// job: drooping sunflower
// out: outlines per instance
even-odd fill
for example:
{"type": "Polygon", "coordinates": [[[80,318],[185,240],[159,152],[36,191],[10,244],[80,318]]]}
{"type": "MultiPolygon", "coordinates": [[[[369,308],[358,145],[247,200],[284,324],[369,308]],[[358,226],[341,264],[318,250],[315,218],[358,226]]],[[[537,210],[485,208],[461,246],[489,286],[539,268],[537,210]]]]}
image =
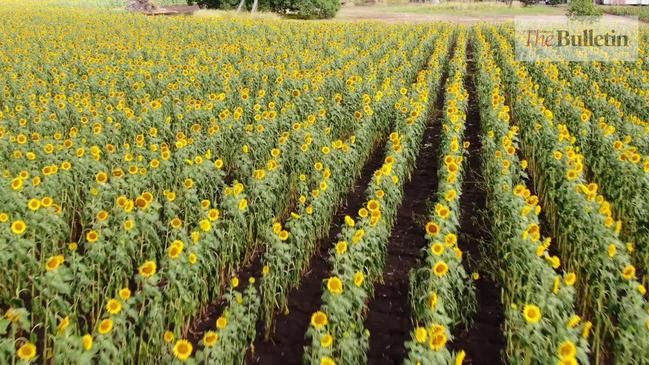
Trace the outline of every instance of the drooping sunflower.
{"type": "Polygon", "coordinates": [[[89,334],[87,334],[82,337],[82,344],[84,349],[87,350],[87,351],[92,349],[93,343],[93,337],[89,334]]]}
{"type": "Polygon", "coordinates": [[[559,344],[558,350],[558,354],[561,359],[570,358],[574,358],[576,355],[576,348],[575,344],[571,341],[569,340],[565,340],[559,344]]]}
{"type": "Polygon", "coordinates": [[[108,334],[113,328],[113,320],[111,319],[105,319],[100,322],[100,323],[98,327],[98,332],[103,335],[108,334]]]}
{"type": "Polygon", "coordinates": [[[222,329],[226,327],[228,323],[228,319],[223,316],[221,316],[217,319],[216,323],[216,327],[219,329],[222,329]]]}
{"type": "Polygon", "coordinates": [[[156,262],[151,260],[147,261],[138,268],[138,270],[139,274],[145,278],[148,278],[152,276],[156,273],[157,267],[156,262]]]}
{"type": "Polygon", "coordinates": [[[218,334],[216,332],[212,331],[207,331],[204,335],[202,340],[205,347],[209,348],[216,344],[217,341],[218,343],[219,338],[218,334]]]}

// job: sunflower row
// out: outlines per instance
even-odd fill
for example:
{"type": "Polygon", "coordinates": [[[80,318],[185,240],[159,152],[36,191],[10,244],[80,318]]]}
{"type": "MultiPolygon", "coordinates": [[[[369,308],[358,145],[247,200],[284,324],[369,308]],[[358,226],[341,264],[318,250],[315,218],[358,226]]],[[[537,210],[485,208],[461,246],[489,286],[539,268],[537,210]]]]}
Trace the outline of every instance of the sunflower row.
{"type": "MultiPolygon", "coordinates": [[[[389,126],[389,109],[383,113],[379,112],[393,105],[393,101],[404,89],[398,80],[374,95],[377,112],[372,118],[358,123],[356,132],[345,141],[332,141],[332,145],[322,148],[329,151],[327,158],[337,163],[328,165],[325,158],[317,159],[313,166],[313,174],[322,174],[324,179],[314,186],[306,182],[298,186],[299,203],[284,225],[276,220],[261,237],[265,245],[260,294],[256,290],[244,293],[240,301],[246,303],[262,303],[262,312],[256,311],[234,312],[227,306],[222,317],[226,318],[228,331],[224,332],[217,319],[215,331],[208,331],[203,336],[210,336],[214,332],[221,338],[229,339],[213,344],[204,350],[222,354],[219,360],[229,363],[237,363],[242,362],[238,355],[244,353],[256,335],[254,327],[236,325],[240,323],[256,323],[260,315],[264,315],[267,331],[271,328],[272,316],[276,309],[276,299],[286,300],[277,295],[287,290],[291,280],[299,281],[300,270],[293,271],[290,267],[278,269],[270,263],[282,264],[289,260],[294,261],[303,255],[298,244],[308,244],[315,245],[317,237],[326,233],[328,225],[338,203],[351,184],[354,176],[344,173],[348,171],[359,171],[371,153],[373,146],[381,137],[389,126]],[[293,280],[290,276],[298,274],[293,280]],[[290,249],[291,253],[282,252],[290,249]]],[[[419,37],[414,33],[404,44],[405,49],[398,49],[385,56],[398,60],[404,53],[412,54],[411,61],[400,65],[391,60],[395,73],[407,75],[422,63],[428,48],[432,47],[434,37],[425,43],[415,42],[419,37]]],[[[430,38],[435,28],[423,29],[430,38]]],[[[309,257],[304,257],[306,263],[309,257]]],[[[208,345],[204,339],[203,345],[208,345]]],[[[202,356],[197,354],[197,360],[202,356]]]]}
{"type": "Polygon", "coordinates": [[[649,338],[649,316],[644,295],[647,289],[636,280],[636,269],[631,263],[627,247],[617,237],[619,230],[611,216],[610,205],[602,196],[597,194],[597,186],[586,181],[583,170],[584,158],[572,143],[572,139],[564,125],[554,123],[552,112],[546,108],[536,92],[533,82],[526,69],[519,63],[514,61],[511,46],[495,29],[489,29],[488,40],[492,42],[498,63],[502,70],[505,88],[512,99],[512,117],[520,127],[521,146],[529,163],[529,169],[544,206],[547,220],[558,243],[559,252],[569,271],[573,271],[582,279],[577,285],[582,313],[587,317],[592,316],[594,326],[592,344],[595,362],[602,361],[605,339],[612,342],[611,350],[617,363],[631,363],[640,358],[647,359],[647,342],[649,338]]]}
{"type": "MultiPolygon", "coordinates": [[[[649,153],[649,147],[647,143],[649,136],[649,121],[625,110],[620,100],[602,90],[601,83],[593,80],[592,71],[588,73],[588,68],[580,66],[570,66],[564,62],[559,62],[555,64],[559,69],[561,76],[571,82],[569,86],[576,93],[580,94],[591,93],[594,98],[586,100],[587,104],[593,111],[605,116],[608,121],[618,129],[620,134],[625,134],[624,137],[630,144],[635,145],[635,151],[639,151],[644,154],[649,153]]],[[[645,103],[639,101],[640,105],[645,103]]]]}
{"type": "Polygon", "coordinates": [[[615,127],[619,134],[623,135],[629,144],[635,145],[636,149],[643,154],[649,153],[649,125],[633,114],[624,112],[621,107],[621,102],[617,100],[615,96],[603,92],[599,83],[593,80],[591,74],[585,72],[581,66],[577,65],[570,67],[564,62],[559,62],[554,66],[558,67],[560,76],[570,82],[570,88],[575,94],[582,95],[590,95],[583,101],[593,112],[605,118],[608,123],[615,127]]]}
{"type": "Polygon", "coordinates": [[[459,325],[467,325],[475,311],[475,289],[462,264],[463,253],[457,246],[457,233],[460,222],[460,200],[468,142],[463,142],[468,101],[468,93],[464,85],[467,66],[466,59],[467,31],[462,27],[458,32],[453,56],[449,65],[443,113],[440,147],[441,164],[437,172],[438,183],[434,209],[429,212],[430,219],[426,225],[426,238],[428,245],[422,249],[421,266],[410,272],[410,293],[413,322],[415,327],[411,334],[411,340],[406,343],[408,354],[405,363],[410,364],[422,364],[461,363],[465,355],[463,351],[454,353],[445,346],[452,338],[450,329],[459,325]]]}
{"type": "Polygon", "coordinates": [[[615,100],[615,104],[626,114],[633,114],[645,121],[649,121],[649,111],[642,106],[649,103],[649,82],[643,81],[643,78],[648,81],[649,73],[641,69],[635,64],[618,61],[616,62],[605,63],[597,62],[583,63],[582,67],[607,95],[611,101],[615,100]]]}
{"type": "Polygon", "coordinates": [[[403,192],[403,186],[413,168],[429,114],[430,95],[439,87],[442,66],[450,43],[450,27],[440,27],[438,40],[425,68],[418,73],[416,80],[394,105],[397,111],[394,131],[387,142],[384,163],[374,174],[366,192],[368,199],[364,207],[360,209],[356,219],[346,216],[340,235],[340,239],[331,250],[330,258],[332,275],[325,280],[325,289],[322,295],[323,305],[311,316],[311,325],[307,331],[308,345],[305,350],[304,361],[309,363],[330,364],[352,364],[366,362],[369,334],[363,325],[367,304],[373,292],[373,283],[381,278],[385,259],[385,248],[403,192]]]}
{"type": "Polygon", "coordinates": [[[490,250],[496,254],[496,266],[500,268],[498,276],[503,290],[503,302],[505,313],[506,359],[513,364],[554,364],[589,363],[587,340],[591,326],[590,322],[581,322],[581,318],[575,314],[575,285],[577,278],[576,273],[556,273],[560,263],[559,258],[548,253],[551,243],[550,237],[542,238],[538,215],[541,211],[539,200],[525,185],[527,161],[519,159],[518,126],[510,126],[510,108],[506,105],[501,76],[501,70],[493,59],[491,47],[478,27],[475,38],[475,55],[478,68],[476,75],[476,86],[481,118],[482,158],[483,174],[487,191],[487,207],[491,221],[491,231],[490,250]]]}
{"type": "Polygon", "coordinates": [[[642,156],[635,148],[626,142],[627,138],[620,139],[613,126],[609,125],[605,116],[601,111],[596,109],[592,111],[585,106],[582,97],[573,95],[564,80],[559,80],[559,71],[554,63],[546,63],[542,65],[531,65],[527,68],[540,87],[539,92],[545,99],[545,103],[557,118],[565,123],[566,130],[573,136],[575,143],[585,155],[586,164],[601,189],[603,194],[613,205],[611,209],[614,216],[622,221],[621,238],[634,247],[637,242],[637,251],[633,252],[636,263],[644,269],[649,268],[649,218],[646,213],[649,209],[649,201],[645,198],[649,191],[649,156],[642,156]]]}

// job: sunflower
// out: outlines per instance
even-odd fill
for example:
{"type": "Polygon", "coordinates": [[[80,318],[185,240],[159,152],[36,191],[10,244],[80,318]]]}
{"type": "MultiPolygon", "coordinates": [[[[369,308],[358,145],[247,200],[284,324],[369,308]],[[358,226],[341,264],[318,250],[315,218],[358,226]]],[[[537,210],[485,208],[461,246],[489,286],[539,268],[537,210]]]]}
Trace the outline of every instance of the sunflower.
{"type": "Polygon", "coordinates": [[[212,225],[209,219],[203,219],[199,222],[199,226],[201,230],[205,232],[209,232],[212,228],[212,225]]]}
{"type": "Polygon", "coordinates": [[[110,299],[106,305],[106,310],[111,314],[118,314],[122,309],[122,305],[118,300],[114,299],[110,299]]]}
{"type": "Polygon", "coordinates": [[[457,196],[457,192],[453,189],[446,191],[446,193],[444,195],[444,199],[449,202],[454,201],[457,196]]]}
{"type": "Polygon", "coordinates": [[[447,342],[447,338],[445,334],[443,333],[439,333],[434,335],[430,337],[429,345],[432,350],[437,351],[443,348],[447,342]]]}
{"type": "Polygon", "coordinates": [[[634,266],[632,265],[627,265],[624,269],[622,273],[623,278],[627,279],[628,280],[634,279],[636,276],[636,270],[634,266]]]}
{"type": "Polygon", "coordinates": [[[575,284],[577,277],[575,273],[573,272],[569,272],[571,273],[567,273],[564,280],[566,285],[568,286],[572,286],[575,284]]]}
{"type": "Polygon", "coordinates": [[[436,255],[437,256],[441,256],[443,253],[445,249],[444,245],[443,245],[439,242],[434,242],[431,248],[432,253],[436,255]]]}
{"type": "Polygon", "coordinates": [[[181,219],[177,217],[174,217],[170,222],[170,226],[175,229],[177,229],[181,228],[183,223],[181,219]]]}
{"type": "Polygon", "coordinates": [[[244,211],[246,210],[248,206],[248,202],[247,199],[244,198],[239,201],[238,208],[240,211],[244,211]]]}
{"type": "Polygon", "coordinates": [[[205,347],[209,348],[216,344],[217,341],[218,343],[219,338],[218,334],[216,332],[212,331],[207,331],[204,335],[202,340],[205,347]]]}
{"type": "Polygon", "coordinates": [[[443,261],[439,261],[433,266],[433,270],[432,270],[435,275],[436,276],[441,277],[445,275],[448,271],[448,265],[443,261]]]}
{"type": "Polygon", "coordinates": [[[430,236],[434,236],[438,234],[440,232],[440,228],[438,224],[434,222],[428,222],[426,225],[425,230],[426,228],[426,234],[430,236]]]}
{"type": "Polygon", "coordinates": [[[101,184],[105,184],[108,180],[108,176],[107,173],[104,172],[100,172],[96,174],[95,179],[96,182],[101,184]]]}
{"type": "Polygon", "coordinates": [[[444,240],[446,245],[450,247],[453,246],[455,246],[457,243],[457,235],[453,233],[449,233],[445,235],[444,240]]]}
{"type": "Polygon", "coordinates": [[[217,319],[216,323],[216,327],[219,329],[222,329],[226,327],[228,323],[228,319],[223,316],[221,316],[217,319]]]}
{"type": "Polygon", "coordinates": [[[427,337],[427,330],[423,327],[417,327],[415,330],[415,338],[418,343],[423,343],[426,341],[427,337]]]}
{"type": "Polygon", "coordinates": [[[569,169],[566,174],[566,178],[571,181],[576,179],[578,176],[578,171],[574,169],[569,169]]]}
{"type": "Polygon", "coordinates": [[[430,292],[428,296],[428,301],[427,299],[428,306],[431,310],[435,308],[438,301],[438,297],[436,292],[430,292]]]}
{"type": "Polygon", "coordinates": [[[156,273],[157,267],[156,262],[151,260],[147,261],[138,268],[138,270],[139,274],[145,278],[148,278],[152,276],[156,273]]]}
{"type": "Polygon", "coordinates": [[[97,241],[98,240],[100,236],[98,232],[94,230],[92,230],[86,233],[86,239],[89,243],[93,243],[97,241]]]}
{"type": "Polygon", "coordinates": [[[214,221],[218,220],[220,216],[220,211],[217,209],[210,209],[208,212],[208,219],[213,222],[214,221]]]}
{"type": "Polygon", "coordinates": [[[311,324],[314,328],[319,329],[321,329],[328,324],[328,320],[327,316],[324,312],[320,311],[316,311],[318,312],[313,313],[311,317],[311,324]]]}
{"type": "Polygon", "coordinates": [[[329,333],[327,333],[321,338],[320,343],[322,347],[327,348],[331,347],[333,343],[333,336],[329,333]]]}
{"type": "Polygon", "coordinates": [[[57,333],[60,334],[64,332],[69,326],[70,322],[70,320],[69,316],[65,316],[59,323],[57,327],[57,333]]]}
{"type": "Polygon", "coordinates": [[[26,361],[31,361],[36,355],[36,347],[33,343],[29,342],[27,342],[24,344],[18,349],[17,354],[20,359],[26,361]]]}
{"type": "Polygon", "coordinates": [[[40,207],[41,205],[41,201],[38,199],[30,199],[28,203],[28,208],[33,211],[37,211],[40,207]]]}
{"type": "Polygon", "coordinates": [[[568,328],[573,328],[577,326],[581,320],[581,317],[577,315],[573,315],[568,322],[567,325],[568,328]]]}
{"type": "Polygon", "coordinates": [[[84,349],[87,350],[91,350],[93,345],[93,337],[89,334],[85,334],[82,338],[82,344],[84,349]]]}
{"type": "Polygon", "coordinates": [[[173,354],[174,352],[175,357],[182,361],[184,361],[188,359],[191,355],[193,350],[193,346],[192,345],[189,341],[182,339],[176,342],[173,349],[173,354]]]}
{"type": "Polygon", "coordinates": [[[103,221],[107,219],[109,215],[107,211],[101,210],[97,215],[96,217],[98,221],[103,221]]]}
{"type": "Polygon", "coordinates": [[[134,228],[135,224],[134,220],[130,219],[127,219],[123,224],[123,228],[127,231],[129,231],[134,228]]]}
{"type": "Polygon", "coordinates": [[[112,331],[113,325],[113,320],[111,319],[105,319],[100,322],[98,329],[98,332],[103,335],[107,334],[112,331]]]}
{"type": "Polygon", "coordinates": [[[174,340],[175,336],[174,336],[173,332],[166,330],[163,335],[163,339],[166,343],[170,343],[174,340]]]}
{"type": "Polygon", "coordinates": [[[57,269],[64,261],[64,256],[60,255],[56,256],[53,256],[49,258],[46,262],[46,263],[45,267],[47,271],[53,271],[57,269]]]}
{"type": "Polygon", "coordinates": [[[531,304],[527,304],[526,306],[525,304],[523,311],[523,315],[526,321],[533,324],[538,323],[541,319],[542,316],[540,308],[538,306],[531,304]]]}
{"type": "Polygon", "coordinates": [[[435,208],[437,215],[442,219],[446,219],[450,216],[450,212],[449,208],[441,204],[437,204],[435,208]]]}
{"type": "Polygon", "coordinates": [[[188,256],[188,260],[191,265],[196,264],[196,263],[198,260],[198,258],[196,254],[194,253],[190,253],[188,256]]]}
{"type": "Polygon", "coordinates": [[[574,358],[576,355],[576,348],[575,344],[571,341],[570,340],[566,340],[566,341],[561,342],[558,348],[558,354],[561,359],[570,358],[574,358]]]}
{"type": "Polygon", "coordinates": [[[363,283],[365,278],[363,273],[359,271],[355,273],[354,278],[354,284],[358,287],[360,287],[363,283]]]}
{"type": "Polygon", "coordinates": [[[11,232],[17,235],[22,235],[26,230],[27,226],[25,222],[21,220],[15,220],[11,225],[11,232]]]}
{"type": "Polygon", "coordinates": [[[320,365],[336,365],[336,362],[330,357],[325,356],[325,357],[322,358],[320,362],[320,365]]]}
{"type": "Polygon", "coordinates": [[[370,211],[375,211],[380,209],[380,203],[376,200],[372,199],[368,201],[367,205],[367,209],[370,211]]]}
{"type": "Polygon", "coordinates": [[[340,255],[341,255],[348,251],[347,250],[348,246],[346,241],[340,241],[336,243],[335,247],[336,253],[340,255]]]}
{"type": "Polygon", "coordinates": [[[128,288],[123,288],[118,291],[118,293],[119,297],[123,300],[128,300],[131,296],[131,290],[128,288]]]}
{"type": "Polygon", "coordinates": [[[11,186],[13,190],[21,190],[23,186],[23,179],[22,179],[18,177],[12,180],[11,186]]]}
{"type": "Polygon", "coordinates": [[[334,277],[330,277],[327,281],[327,288],[332,294],[336,294],[337,295],[342,293],[343,291],[343,284],[341,280],[336,276],[332,276],[334,277]]]}

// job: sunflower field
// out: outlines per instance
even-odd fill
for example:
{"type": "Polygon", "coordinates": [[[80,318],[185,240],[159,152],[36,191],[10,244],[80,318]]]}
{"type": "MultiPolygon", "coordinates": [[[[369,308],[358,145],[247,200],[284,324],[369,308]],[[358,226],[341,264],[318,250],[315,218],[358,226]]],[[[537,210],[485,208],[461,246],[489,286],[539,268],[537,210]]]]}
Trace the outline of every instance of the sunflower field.
{"type": "Polygon", "coordinates": [[[649,92],[649,50],[646,30],[635,62],[518,62],[514,55],[515,39],[512,25],[429,23],[317,22],[228,17],[152,17],[89,7],[46,5],[12,0],[0,5],[0,267],[0,364],[250,364],[279,362],[327,365],[378,363],[435,364],[649,364],[649,92]]]}

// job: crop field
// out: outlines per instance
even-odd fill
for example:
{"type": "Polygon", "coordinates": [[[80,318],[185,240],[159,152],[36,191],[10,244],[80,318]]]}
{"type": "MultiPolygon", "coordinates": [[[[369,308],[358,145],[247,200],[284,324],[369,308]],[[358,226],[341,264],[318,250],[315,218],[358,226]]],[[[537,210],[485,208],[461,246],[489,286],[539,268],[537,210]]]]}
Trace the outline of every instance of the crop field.
{"type": "Polygon", "coordinates": [[[649,106],[649,47],[644,38],[637,62],[516,62],[513,26],[484,24],[341,22],[195,17],[150,17],[87,7],[24,7],[14,0],[0,9],[0,364],[418,364],[649,364],[649,106]]]}

